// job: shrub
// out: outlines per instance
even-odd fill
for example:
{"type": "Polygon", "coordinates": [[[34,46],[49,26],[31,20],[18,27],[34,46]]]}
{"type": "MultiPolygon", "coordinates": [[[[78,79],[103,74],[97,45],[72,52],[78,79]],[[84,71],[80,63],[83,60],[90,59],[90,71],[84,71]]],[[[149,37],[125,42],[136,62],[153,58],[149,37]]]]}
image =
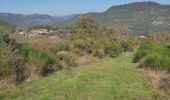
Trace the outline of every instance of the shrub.
{"type": "Polygon", "coordinates": [[[117,42],[110,42],[112,43],[108,43],[105,48],[105,53],[112,57],[115,57],[121,54],[122,53],[122,49],[119,43],[117,42]]]}
{"type": "Polygon", "coordinates": [[[135,55],[134,60],[134,62],[140,62],[140,66],[143,67],[155,68],[164,69],[169,69],[170,67],[170,62],[169,58],[170,60],[169,49],[163,44],[159,44],[151,42],[144,42],[140,47],[135,55]]]}
{"type": "Polygon", "coordinates": [[[127,41],[120,41],[120,44],[124,52],[129,51],[133,51],[133,48],[131,44],[127,41]]]}
{"type": "Polygon", "coordinates": [[[2,28],[0,26],[0,44],[1,46],[3,42],[4,44],[4,37],[8,35],[9,33],[2,28]]]}
{"type": "MultiPolygon", "coordinates": [[[[46,75],[53,72],[54,71],[58,70],[60,68],[58,60],[46,52],[38,49],[33,48],[28,45],[19,43],[17,43],[15,39],[12,38],[5,33],[5,31],[1,31],[1,28],[0,30],[0,79],[3,79],[7,77],[12,77],[12,80],[14,77],[14,79],[17,84],[20,83],[26,79],[30,73],[28,73],[28,72],[33,69],[29,66],[30,67],[26,67],[26,64],[30,65],[35,67],[36,71],[40,72],[42,75],[46,75]]],[[[61,46],[60,48],[62,48],[61,46]]]]}
{"type": "Polygon", "coordinates": [[[158,44],[150,42],[146,42],[142,43],[137,52],[135,55],[134,60],[134,62],[137,62],[141,60],[142,58],[151,53],[159,53],[163,55],[167,55],[168,54],[167,50],[168,50],[166,46],[161,44],[158,44]]]}
{"type": "Polygon", "coordinates": [[[84,56],[84,53],[82,52],[83,51],[78,48],[70,48],[69,52],[70,52],[77,55],[78,56],[84,56]]]}
{"type": "Polygon", "coordinates": [[[61,51],[68,51],[69,49],[69,44],[67,42],[63,42],[58,44],[53,48],[51,49],[54,54],[55,52],[55,54],[61,51]]]}
{"type": "Polygon", "coordinates": [[[49,59],[49,60],[42,68],[41,74],[43,75],[47,75],[53,73],[53,72],[58,70],[62,68],[60,65],[58,60],[51,58],[53,59],[49,59]]]}
{"type": "Polygon", "coordinates": [[[5,35],[9,34],[4,28],[0,26],[0,35],[1,41],[5,35]]]}
{"type": "Polygon", "coordinates": [[[25,60],[25,62],[38,68],[35,69],[42,70],[42,74],[47,74],[46,72],[52,73],[50,72],[53,71],[59,67],[58,65],[59,65],[58,61],[52,56],[47,53],[48,52],[41,51],[39,50],[25,45],[25,46],[22,47],[21,52],[23,53],[25,60]],[[57,66],[52,66],[55,65],[57,66]]]}
{"type": "Polygon", "coordinates": [[[168,57],[163,57],[159,54],[149,54],[142,60],[144,61],[142,61],[140,66],[152,68],[163,69],[170,68],[170,62],[168,57]]]}
{"type": "Polygon", "coordinates": [[[76,57],[74,54],[64,53],[59,53],[61,54],[57,54],[59,55],[57,56],[59,60],[66,62],[64,63],[67,64],[70,68],[72,66],[76,67],[77,66],[76,57]]]}
{"type": "Polygon", "coordinates": [[[103,49],[97,49],[93,50],[93,55],[99,58],[103,58],[105,55],[105,53],[103,49]]]}
{"type": "Polygon", "coordinates": [[[6,31],[2,28],[0,28],[0,79],[4,79],[6,77],[12,77],[12,78],[17,84],[20,83],[25,80],[27,76],[26,69],[24,65],[24,62],[22,54],[19,52],[17,48],[19,44],[13,39],[12,39],[8,36],[8,32],[6,31]]]}
{"type": "Polygon", "coordinates": [[[73,46],[76,48],[78,48],[84,52],[91,53],[92,51],[92,44],[90,39],[86,38],[80,38],[73,41],[73,46]]]}
{"type": "Polygon", "coordinates": [[[75,22],[74,26],[76,33],[78,33],[86,35],[86,34],[90,35],[94,35],[94,34],[98,32],[96,32],[99,28],[99,23],[97,22],[96,21],[93,17],[87,16],[82,16],[78,18],[75,22]],[[91,33],[93,34],[88,34],[91,33]]]}
{"type": "Polygon", "coordinates": [[[70,66],[76,67],[77,66],[76,57],[73,55],[68,55],[65,61],[66,61],[66,63],[70,66]]]}
{"type": "Polygon", "coordinates": [[[14,80],[17,84],[20,83],[25,80],[27,76],[26,69],[24,65],[23,57],[16,49],[15,51],[5,45],[3,46],[1,46],[0,49],[0,78],[11,77],[11,75],[14,79],[14,80]]]}
{"type": "Polygon", "coordinates": [[[150,54],[145,57],[144,58],[141,64],[142,66],[147,67],[152,67],[150,68],[159,67],[161,65],[160,60],[161,58],[159,54],[153,53],[155,54],[150,54]]]}

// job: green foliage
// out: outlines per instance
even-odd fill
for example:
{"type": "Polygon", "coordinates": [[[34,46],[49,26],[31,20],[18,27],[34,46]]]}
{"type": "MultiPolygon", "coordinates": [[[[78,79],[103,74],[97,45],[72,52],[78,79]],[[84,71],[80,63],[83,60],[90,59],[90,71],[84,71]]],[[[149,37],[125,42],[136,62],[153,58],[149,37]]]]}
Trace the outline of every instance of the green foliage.
{"type": "Polygon", "coordinates": [[[14,81],[15,80],[18,83],[22,82],[26,77],[27,76],[25,72],[26,68],[24,67],[24,63],[22,55],[19,54],[18,51],[14,50],[16,51],[14,51],[10,48],[5,45],[3,46],[1,46],[0,49],[0,78],[10,77],[11,76],[15,77],[14,81]]]}
{"type": "Polygon", "coordinates": [[[77,61],[76,57],[77,59],[76,55],[75,55],[71,53],[62,53],[57,56],[59,60],[64,61],[64,63],[70,67],[73,67],[71,66],[76,67],[77,65],[76,59],[77,61]]]}
{"type": "Polygon", "coordinates": [[[56,67],[60,67],[57,65],[59,65],[58,61],[52,56],[47,53],[48,52],[38,50],[38,49],[33,48],[26,45],[24,45],[21,50],[22,54],[23,53],[26,64],[27,63],[34,66],[35,67],[37,67],[37,69],[42,70],[42,74],[48,74],[48,72],[54,71],[59,68],[56,67]]]}
{"type": "Polygon", "coordinates": [[[48,52],[41,51],[37,49],[27,46],[29,45],[17,43],[15,39],[11,38],[5,30],[0,28],[0,78],[3,79],[6,77],[8,77],[13,76],[14,80],[17,84],[23,81],[27,78],[30,73],[28,72],[33,69],[32,68],[31,66],[34,66],[34,69],[38,70],[42,75],[46,75],[58,69],[59,69],[59,64],[57,60],[52,56],[47,53],[48,52]],[[26,66],[27,63],[30,66],[26,66]]]}
{"type": "Polygon", "coordinates": [[[102,34],[100,34],[102,31],[103,27],[101,27],[101,26],[93,17],[89,16],[80,16],[75,22],[73,32],[74,32],[73,36],[76,37],[83,36],[92,37],[96,37],[96,38],[100,36],[102,34]]]}
{"type": "Polygon", "coordinates": [[[84,34],[88,34],[91,35],[89,33],[94,33],[92,34],[93,36],[95,32],[96,34],[96,32],[99,28],[99,23],[97,23],[93,17],[87,16],[82,16],[80,17],[76,20],[76,21],[74,26],[76,31],[76,33],[82,34],[86,35],[84,34]]]}
{"type": "Polygon", "coordinates": [[[103,49],[104,48],[103,45],[105,44],[105,40],[101,40],[99,37],[97,41],[95,38],[92,37],[82,36],[77,38],[76,38],[72,41],[74,49],[78,48],[78,50],[79,48],[82,53],[86,53],[90,54],[95,52],[95,51],[99,49],[103,49]]]}
{"type": "Polygon", "coordinates": [[[104,49],[100,48],[98,49],[94,49],[93,51],[93,55],[96,57],[101,58],[105,57],[105,53],[104,49]]]}
{"type": "Polygon", "coordinates": [[[92,42],[90,38],[79,38],[75,40],[74,39],[73,44],[74,48],[78,48],[84,52],[91,53],[92,51],[92,47],[91,49],[92,45],[92,42]]]}
{"type": "Polygon", "coordinates": [[[8,35],[9,34],[6,30],[1,27],[0,28],[0,45],[5,42],[3,41],[4,37],[8,35]]]}
{"type": "Polygon", "coordinates": [[[133,36],[129,36],[128,40],[126,41],[134,48],[140,45],[139,43],[142,41],[133,36]]]}
{"type": "Polygon", "coordinates": [[[164,7],[164,5],[154,4],[156,3],[145,2],[141,2],[143,3],[135,3],[124,5],[118,6],[114,6],[102,13],[97,13],[87,14],[96,18],[99,22],[110,25],[116,25],[121,23],[126,24],[129,28],[129,34],[136,35],[146,34],[154,32],[166,32],[164,31],[170,32],[170,26],[165,23],[170,23],[169,16],[170,15],[169,11],[169,7],[164,7]],[[156,9],[150,9],[151,6],[155,8],[156,9]],[[153,12],[158,13],[156,14],[150,14],[153,12]],[[142,11],[142,15],[141,13],[142,11]],[[146,16],[143,16],[144,15],[146,16]]]}
{"type": "Polygon", "coordinates": [[[144,42],[140,47],[135,55],[134,60],[134,62],[140,62],[140,66],[143,67],[156,68],[165,69],[169,69],[170,67],[170,54],[169,50],[167,46],[163,44],[159,44],[151,42],[144,42]]]}
{"type": "Polygon", "coordinates": [[[131,44],[127,41],[120,41],[120,45],[122,48],[124,52],[129,51],[133,51],[133,48],[131,44]]]}
{"type": "Polygon", "coordinates": [[[17,84],[22,82],[23,81],[24,81],[27,76],[26,69],[24,65],[24,62],[22,54],[18,51],[19,50],[15,48],[18,46],[19,46],[16,42],[8,37],[8,32],[6,31],[2,28],[0,28],[0,79],[5,79],[3,78],[11,77],[11,75],[14,79],[14,80],[17,84]]]}
{"type": "Polygon", "coordinates": [[[143,61],[142,61],[140,66],[143,67],[141,66],[146,67],[161,69],[169,69],[170,67],[170,60],[169,62],[170,57],[164,57],[157,53],[151,53],[153,54],[148,54],[147,56],[143,58],[143,61]]]}
{"type": "Polygon", "coordinates": [[[116,42],[111,42],[107,44],[105,48],[105,53],[110,56],[113,57],[115,57],[121,54],[123,50],[122,49],[120,43],[116,42]]]}
{"type": "Polygon", "coordinates": [[[56,46],[51,49],[54,54],[55,52],[55,54],[61,51],[68,51],[69,50],[69,46],[68,42],[63,42],[56,45],[56,46]]]}

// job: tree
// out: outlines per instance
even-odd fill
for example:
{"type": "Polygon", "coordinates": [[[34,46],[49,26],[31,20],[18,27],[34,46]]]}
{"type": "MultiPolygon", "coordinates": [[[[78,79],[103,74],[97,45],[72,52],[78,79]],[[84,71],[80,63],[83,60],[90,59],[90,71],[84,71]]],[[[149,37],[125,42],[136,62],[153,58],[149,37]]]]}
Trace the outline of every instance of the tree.
{"type": "Polygon", "coordinates": [[[112,39],[115,40],[122,40],[126,39],[128,35],[128,30],[129,32],[128,28],[129,27],[123,24],[119,24],[121,25],[115,25],[114,28],[115,33],[113,34],[112,35],[112,39]]]}
{"type": "Polygon", "coordinates": [[[87,16],[81,16],[81,17],[77,19],[74,25],[75,31],[76,33],[83,34],[96,33],[96,32],[99,28],[99,23],[97,23],[95,19],[93,17],[87,16]]]}

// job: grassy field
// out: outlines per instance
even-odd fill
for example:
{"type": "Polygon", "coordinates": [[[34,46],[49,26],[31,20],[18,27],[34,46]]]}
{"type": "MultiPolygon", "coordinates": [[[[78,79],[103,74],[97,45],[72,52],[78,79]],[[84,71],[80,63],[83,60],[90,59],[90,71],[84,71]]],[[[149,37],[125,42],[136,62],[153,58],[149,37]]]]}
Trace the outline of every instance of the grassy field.
{"type": "Polygon", "coordinates": [[[133,54],[132,53],[127,56],[123,55],[116,58],[105,58],[95,63],[84,66],[81,66],[76,68],[72,70],[65,70],[59,71],[50,76],[44,77],[34,81],[17,86],[17,87],[9,92],[2,92],[2,90],[0,90],[0,99],[15,100],[168,100],[167,98],[163,98],[159,92],[155,90],[150,86],[140,70],[136,67],[137,65],[133,63],[132,64],[132,60],[133,54]]]}

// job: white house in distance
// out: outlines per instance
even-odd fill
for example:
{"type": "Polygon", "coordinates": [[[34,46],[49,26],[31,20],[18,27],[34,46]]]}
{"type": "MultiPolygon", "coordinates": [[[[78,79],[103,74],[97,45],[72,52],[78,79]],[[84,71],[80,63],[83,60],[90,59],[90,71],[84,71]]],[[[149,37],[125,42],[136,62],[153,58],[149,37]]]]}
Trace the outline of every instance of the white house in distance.
{"type": "Polygon", "coordinates": [[[145,39],[146,37],[142,35],[138,36],[138,38],[145,39]]]}
{"type": "Polygon", "coordinates": [[[31,34],[48,34],[49,33],[47,29],[31,29],[31,34]]]}

